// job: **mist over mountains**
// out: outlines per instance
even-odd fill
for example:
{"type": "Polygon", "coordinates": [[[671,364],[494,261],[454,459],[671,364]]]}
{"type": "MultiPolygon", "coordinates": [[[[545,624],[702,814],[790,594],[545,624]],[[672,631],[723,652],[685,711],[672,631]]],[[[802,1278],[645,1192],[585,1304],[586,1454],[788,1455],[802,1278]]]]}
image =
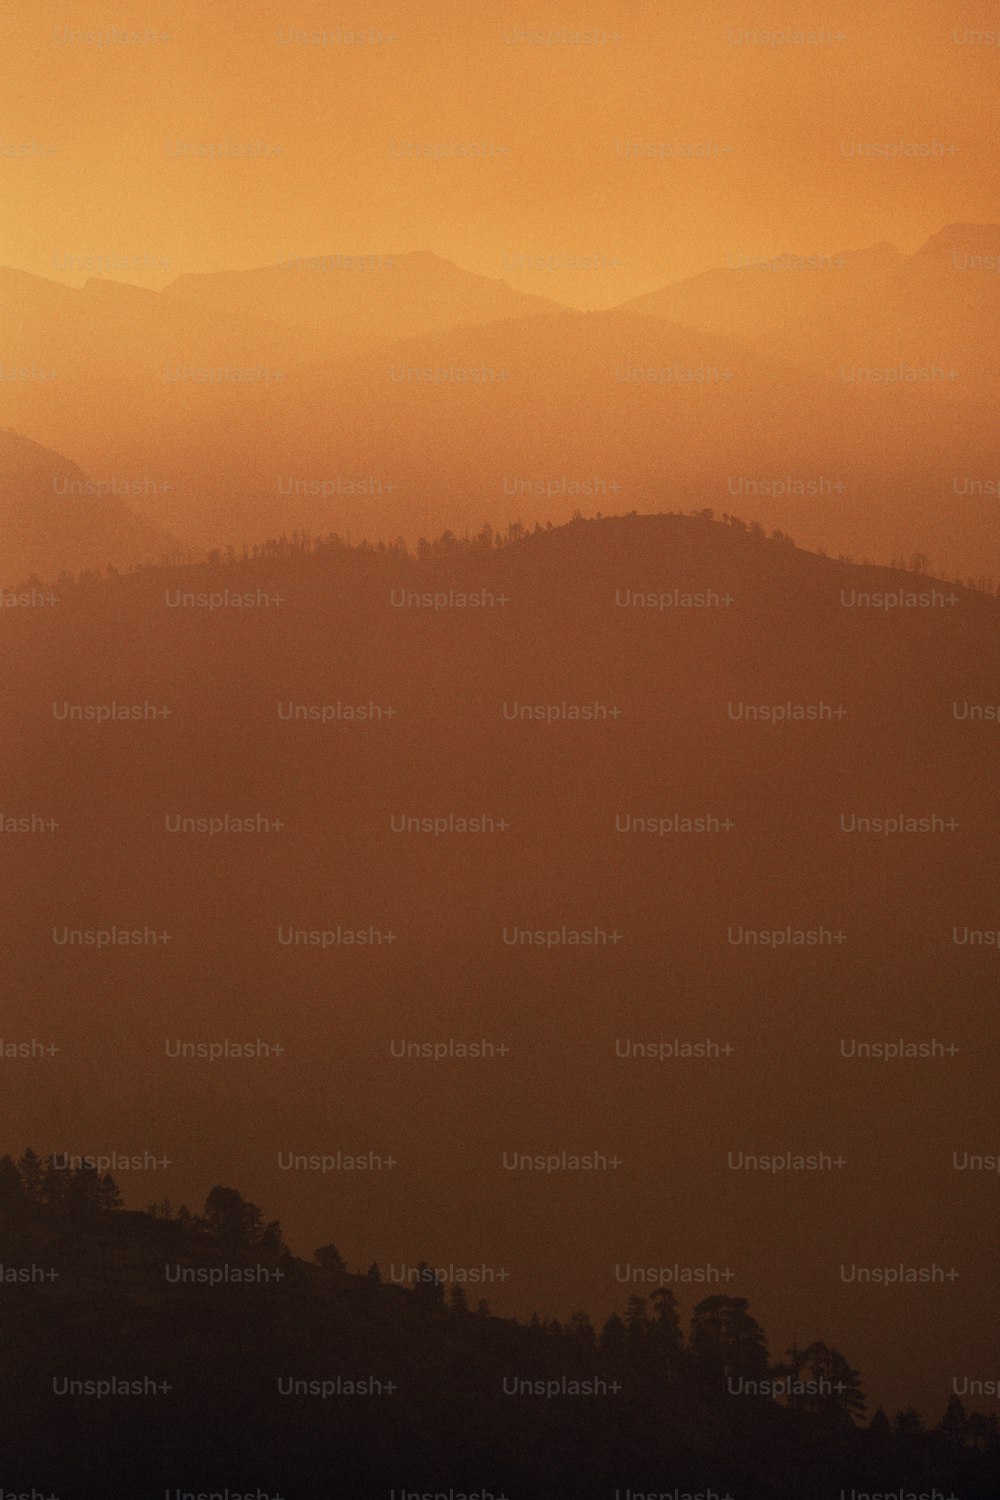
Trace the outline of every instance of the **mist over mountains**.
{"type": "MultiPolygon", "coordinates": [[[[74,463],[10,431],[0,430],[0,586],[12,587],[34,578],[38,582],[51,585],[62,573],[104,569],[109,563],[122,569],[169,556],[172,541],[164,531],[135,512],[114,483],[96,486],[74,463]]],[[[124,480],[122,486],[128,494],[132,485],[124,480]]]]}
{"type": "Polygon", "coordinates": [[[0,720],[6,729],[1,786],[0,1500],[919,1500],[996,1500],[1000,1467],[998,1171],[997,647],[1000,630],[1000,289],[995,20],[921,0],[877,8],[840,0],[818,17],[733,15],[713,4],[553,5],[541,12],[391,1],[366,18],[302,0],[290,12],[179,0],[157,12],[124,6],[8,6],[0,55],[0,720]]]}
{"type": "MultiPolygon", "coordinates": [[[[886,245],[829,258],[784,256],[763,264],[721,268],[603,313],[579,313],[467,272],[433,254],[313,257],[255,271],[182,276],[160,293],[95,279],[77,290],[19,272],[1,273],[2,419],[11,429],[77,464],[97,485],[119,475],[135,485],[131,505],[147,526],[191,550],[256,542],[283,532],[336,530],[386,539],[496,524],[565,521],[578,509],[731,508],[792,532],[803,546],[882,562],[920,552],[948,574],[974,578],[998,572],[996,390],[1000,229],[989,225],[952,225],[908,257],[886,245]]],[[[113,542],[114,519],[74,566],[88,567],[95,550],[118,567],[133,558],[131,544],[113,542]]],[[[28,503],[13,472],[4,482],[7,513],[15,516],[28,503]]],[[[16,583],[20,560],[1,575],[16,583]]],[[[150,535],[146,557],[162,556],[150,535]]]]}
{"type": "Polygon", "coordinates": [[[251,318],[264,316],[286,326],[307,328],[323,336],[352,342],[355,350],[399,338],[439,332],[449,328],[556,311],[560,305],[553,300],[516,291],[503,282],[466,272],[447,260],[429,253],[413,252],[406,254],[298,257],[279,266],[241,272],[223,272],[181,276],[164,288],[164,296],[251,318]]]}
{"type": "Polygon", "coordinates": [[[713,269],[630,300],[624,305],[632,311],[751,341],[803,318],[825,314],[863,292],[876,292],[909,258],[889,244],[882,243],[860,251],[838,253],[831,256],[805,256],[787,252],[771,257],[734,256],[727,267],[713,269]]]}

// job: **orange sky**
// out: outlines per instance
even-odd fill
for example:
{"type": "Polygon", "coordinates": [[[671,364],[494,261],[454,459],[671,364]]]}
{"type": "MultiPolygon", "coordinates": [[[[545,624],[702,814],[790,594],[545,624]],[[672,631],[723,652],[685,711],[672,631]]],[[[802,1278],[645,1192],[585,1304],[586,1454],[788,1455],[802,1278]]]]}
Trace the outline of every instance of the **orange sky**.
{"type": "Polygon", "coordinates": [[[435,251],[477,271],[583,306],[605,306],[735,256],[795,251],[827,254],[887,239],[910,251],[945,222],[996,220],[999,199],[995,117],[1000,47],[955,38],[1000,23],[995,6],[929,4],[926,0],[745,11],[710,0],[480,5],[461,0],[335,6],[300,0],[274,5],[232,0],[180,0],[146,7],[34,1],[5,8],[0,67],[0,263],[79,284],[89,273],[80,259],[105,256],[108,274],[158,287],[182,272],[268,264],[298,253],[435,251]],[[939,143],[945,153],[932,159],[864,160],[844,155],[843,144],[854,141],[939,143]],[[829,43],[773,45],[733,41],[740,28],[825,30],[829,43]],[[404,143],[502,147],[489,157],[427,160],[401,154],[404,143]],[[604,32],[597,44],[510,44],[517,30],[604,32]],[[256,143],[271,154],[217,160],[169,154],[183,146],[256,143]],[[326,28],[381,32],[375,43],[297,43],[281,39],[326,28]],[[65,35],[113,27],[170,38],[103,45],[65,35]],[[626,140],[658,147],[661,154],[630,160],[617,154],[626,140]],[[708,157],[665,154],[676,146],[710,148],[708,157]]]}

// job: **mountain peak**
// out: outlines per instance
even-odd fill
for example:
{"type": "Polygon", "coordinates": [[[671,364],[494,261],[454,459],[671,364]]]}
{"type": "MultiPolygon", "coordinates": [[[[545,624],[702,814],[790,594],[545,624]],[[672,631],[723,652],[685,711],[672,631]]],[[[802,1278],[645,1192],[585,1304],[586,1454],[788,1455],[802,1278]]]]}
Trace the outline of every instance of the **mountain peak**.
{"type": "Polygon", "coordinates": [[[918,257],[939,257],[960,252],[995,256],[1000,255],[1000,224],[990,223],[953,223],[944,227],[926,241],[917,252],[918,257]]]}

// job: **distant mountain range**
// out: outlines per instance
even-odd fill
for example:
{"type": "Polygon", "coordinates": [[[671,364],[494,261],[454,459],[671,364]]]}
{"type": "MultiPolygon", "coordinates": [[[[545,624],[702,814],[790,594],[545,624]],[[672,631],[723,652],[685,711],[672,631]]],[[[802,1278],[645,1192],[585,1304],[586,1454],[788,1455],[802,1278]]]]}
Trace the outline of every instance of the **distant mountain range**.
{"type": "Polygon", "coordinates": [[[149,525],[197,548],[250,541],[298,529],[406,536],[491,522],[566,520],[576,508],[607,511],[683,503],[733,511],[791,531],[804,546],[883,560],[917,551],[963,577],[1000,572],[996,511],[1000,450],[994,407],[1000,391],[1000,227],[953,224],[910,257],[885,244],[824,259],[786,255],[765,263],[716,269],[601,313],[582,314],[468,272],[433,254],[322,258],[252,271],[183,276],[159,293],[96,279],[77,290],[19,272],[0,272],[0,421],[43,446],[67,454],[98,483],[116,474],[141,482],[134,506],[149,525]]]}
{"type": "MultiPolygon", "coordinates": [[[[901,364],[936,371],[934,385],[953,391],[958,402],[993,412],[1000,392],[1000,225],[951,225],[932,237],[916,254],[885,267],[879,276],[854,288],[851,297],[817,306],[761,341],[776,356],[824,368],[888,369],[901,364]]],[[[950,435],[943,431],[940,440],[947,442],[950,435]]]]}
{"type": "Polygon", "coordinates": [[[751,341],[791,322],[828,312],[861,293],[878,287],[908,259],[903,253],[884,242],[867,249],[824,257],[784,253],[773,257],[735,259],[730,267],[713,269],[628,301],[624,306],[635,312],[668,319],[712,332],[751,341]]]}
{"type": "Polygon", "coordinates": [[[165,288],[163,296],[246,318],[266,317],[278,323],[353,343],[358,348],[398,338],[439,332],[449,328],[554,312],[560,303],[514,290],[504,282],[466,272],[447,260],[430,253],[415,252],[401,255],[308,257],[257,270],[184,275],[165,288]]]}

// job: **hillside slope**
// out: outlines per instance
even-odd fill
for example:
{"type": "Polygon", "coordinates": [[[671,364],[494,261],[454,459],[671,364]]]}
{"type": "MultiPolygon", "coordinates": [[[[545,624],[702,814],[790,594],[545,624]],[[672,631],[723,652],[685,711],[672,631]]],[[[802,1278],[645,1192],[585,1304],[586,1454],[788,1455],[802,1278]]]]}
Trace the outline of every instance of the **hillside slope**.
{"type": "Polygon", "coordinates": [[[907,574],[840,564],[705,518],[659,516],[580,522],[496,547],[445,540],[422,561],[372,549],[278,547],[242,564],[152,571],[68,592],[57,608],[3,621],[2,711],[19,725],[7,763],[4,814],[54,820],[57,829],[5,836],[8,1036],[50,1036],[63,1051],[5,1074],[10,1127],[45,1150],[134,1144],[173,1163],[135,1180],[148,1196],[194,1197],[193,1183],[229,1176],[279,1213],[293,1245],[317,1243],[336,1204],[348,1259],[401,1258],[416,1241],[438,1261],[508,1265],[498,1311],[603,1306],[633,1289],[615,1281],[615,1265],[731,1265],[781,1348],[821,1303],[831,1339],[863,1366],[874,1398],[942,1407],[953,1368],[976,1370],[989,1353],[977,1299],[995,1269],[982,1174],[953,1170],[952,1152],[988,1150],[994,1134],[996,948],[962,936],[991,930],[996,723],[962,707],[995,703],[996,600],[907,574]],[[903,1244],[961,1272],[958,1283],[919,1302],[928,1352],[925,1367],[898,1370],[889,1352],[909,1303],[840,1282],[840,1263],[897,1263],[903,1244]],[[727,1166],[730,1152],[842,1154],[850,1168],[791,1186],[727,1166]],[[278,1152],[392,1152],[393,1175],[281,1171],[278,1152]],[[594,1151],[623,1165],[581,1178],[505,1170],[504,1154],[594,1151]],[[171,1059],[168,1041],[280,1041],[286,1052],[243,1063],[171,1059]],[[959,1049],[896,1066],[844,1057],[840,1042],[905,1038],[959,1049]],[[928,832],[860,833],[854,818],[930,817],[928,832]],[[167,932],[136,946],[78,946],[73,932],[167,932]],[[491,1042],[481,1056],[406,1057],[405,1045],[491,1042]],[[659,1050],[676,1041],[718,1044],[701,1058],[659,1050]],[[237,833],[178,819],[249,819],[237,833]],[[95,1084],[111,1065],[117,1077],[113,1103],[95,1084]],[[138,707],[138,718],[107,717],[114,704],[138,707]]]}

